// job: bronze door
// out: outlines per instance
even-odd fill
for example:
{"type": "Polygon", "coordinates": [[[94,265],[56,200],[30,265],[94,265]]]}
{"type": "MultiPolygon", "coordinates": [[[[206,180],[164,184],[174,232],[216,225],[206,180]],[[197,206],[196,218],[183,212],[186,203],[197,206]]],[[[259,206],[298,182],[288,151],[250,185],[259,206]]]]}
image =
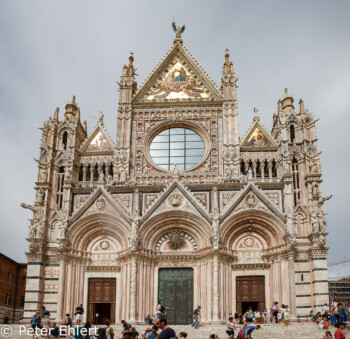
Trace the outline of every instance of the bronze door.
{"type": "Polygon", "coordinates": [[[176,268],[174,269],[159,269],[158,295],[158,299],[166,309],[167,318],[169,324],[192,324],[193,304],[193,268],[180,269],[176,268]]]}
{"type": "Polygon", "coordinates": [[[90,278],[88,285],[89,286],[88,293],[88,313],[87,320],[93,324],[102,324],[107,319],[111,321],[111,323],[115,323],[115,317],[116,295],[116,278],[90,278]]]}
{"type": "Polygon", "coordinates": [[[248,307],[252,307],[254,312],[257,308],[261,313],[265,307],[265,276],[240,276],[236,278],[236,307],[238,312],[245,312],[248,307]]]}

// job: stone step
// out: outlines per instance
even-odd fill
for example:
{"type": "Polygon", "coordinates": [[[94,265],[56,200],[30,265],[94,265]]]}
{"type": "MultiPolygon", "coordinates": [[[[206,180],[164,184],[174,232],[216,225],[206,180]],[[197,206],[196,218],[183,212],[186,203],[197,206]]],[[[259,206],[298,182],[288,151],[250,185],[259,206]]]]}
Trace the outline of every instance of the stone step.
{"type": "MultiPolygon", "coordinates": [[[[266,325],[262,325],[261,329],[254,331],[254,339],[275,339],[279,338],[286,339],[316,339],[320,338],[321,339],[325,331],[318,328],[316,324],[312,323],[293,323],[288,326],[282,324],[266,325]]],[[[197,329],[195,329],[189,325],[170,325],[178,335],[182,330],[188,334],[188,339],[208,339],[210,334],[214,333],[218,335],[219,339],[227,338],[226,329],[225,325],[209,325],[202,325],[197,329]]],[[[25,334],[19,335],[20,325],[0,325],[0,338],[23,339],[28,339],[32,337],[24,333],[25,334]],[[10,333],[3,329],[7,326],[11,326],[6,328],[12,330],[11,336],[5,335],[10,333]]],[[[115,334],[115,339],[119,338],[122,328],[121,326],[117,325],[118,326],[113,326],[115,334]]],[[[140,334],[149,326],[147,325],[137,325],[136,328],[140,334]]],[[[333,327],[330,330],[333,335],[335,331],[333,327]]],[[[345,335],[349,332],[347,329],[343,331],[345,335]]],[[[235,337],[237,332],[235,331],[235,337]]]]}

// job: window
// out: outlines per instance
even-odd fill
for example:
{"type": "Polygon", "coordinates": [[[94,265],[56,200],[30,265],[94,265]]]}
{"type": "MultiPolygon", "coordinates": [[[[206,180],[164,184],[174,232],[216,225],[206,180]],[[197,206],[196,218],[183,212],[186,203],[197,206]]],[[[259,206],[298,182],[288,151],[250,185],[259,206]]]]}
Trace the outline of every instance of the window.
{"type": "Polygon", "coordinates": [[[294,204],[295,207],[297,205],[300,200],[301,196],[300,190],[299,175],[298,160],[294,157],[292,161],[292,167],[293,185],[294,204]]]}
{"type": "Polygon", "coordinates": [[[8,273],[8,283],[11,284],[13,280],[13,274],[11,269],[8,273]]]}
{"type": "Polygon", "coordinates": [[[295,130],[294,125],[290,125],[290,141],[292,144],[295,140],[295,130]]]}
{"type": "Polygon", "coordinates": [[[64,174],[65,170],[64,166],[61,166],[59,169],[57,184],[56,197],[56,205],[58,209],[61,209],[63,204],[63,192],[64,178],[64,174]]]}
{"type": "Polygon", "coordinates": [[[180,171],[181,170],[186,170],[191,168],[201,161],[204,155],[205,147],[203,140],[199,135],[190,129],[180,128],[172,128],[163,131],[153,138],[150,147],[150,155],[154,162],[160,167],[166,170],[173,170],[176,163],[180,171]]]}
{"type": "Polygon", "coordinates": [[[67,142],[68,138],[68,134],[66,131],[63,133],[62,140],[62,149],[65,150],[67,149],[67,142]]]}
{"type": "Polygon", "coordinates": [[[6,294],[5,299],[5,303],[6,305],[10,305],[10,295],[8,294],[6,294]]]}
{"type": "Polygon", "coordinates": [[[26,285],[26,276],[25,274],[22,278],[22,287],[25,287],[26,285]]]}

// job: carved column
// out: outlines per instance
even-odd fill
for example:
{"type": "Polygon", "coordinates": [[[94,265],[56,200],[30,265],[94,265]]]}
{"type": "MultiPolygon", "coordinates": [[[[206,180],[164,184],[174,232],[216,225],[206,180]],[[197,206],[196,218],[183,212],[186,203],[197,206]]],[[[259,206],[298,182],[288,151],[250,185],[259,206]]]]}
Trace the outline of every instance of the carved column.
{"type": "Polygon", "coordinates": [[[296,309],[296,305],[295,286],[295,275],[294,258],[294,254],[291,250],[288,254],[288,264],[289,284],[289,290],[290,308],[291,316],[296,316],[297,314],[296,309]]]}
{"type": "Polygon", "coordinates": [[[85,163],[83,166],[83,179],[84,185],[85,187],[86,177],[87,171],[87,167],[85,163]]]}
{"type": "Polygon", "coordinates": [[[215,255],[213,259],[213,318],[214,322],[219,320],[219,270],[218,255],[215,255]]]}
{"type": "Polygon", "coordinates": [[[136,306],[137,286],[137,266],[136,257],[134,256],[132,257],[131,266],[131,277],[130,296],[130,321],[132,322],[136,321],[136,306]]]}
{"type": "Polygon", "coordinates": [[[66,276],[65,278],[66,264],[66,257],[64,254],[60,254],[62,255],[59,255],[59,281],[58,290],[57,305],[56,322],[62,322],[63,320],[63,314],[64,296],[65,282],[66,276]]]}

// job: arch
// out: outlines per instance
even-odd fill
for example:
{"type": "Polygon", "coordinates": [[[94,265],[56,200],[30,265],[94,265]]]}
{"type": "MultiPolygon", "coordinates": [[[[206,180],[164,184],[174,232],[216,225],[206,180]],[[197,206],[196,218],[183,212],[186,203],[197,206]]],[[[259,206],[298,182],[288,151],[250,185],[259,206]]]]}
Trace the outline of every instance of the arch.
{"type": "Polygon", "coordinates": [[[89,245],[93,239],[102,234],[107,235],[119,243],[122,249],[128,248],[128,237],[130,237],[130,233],[128,224],[124,220],[117,216],[109,213],[94,213],[78,220],[68,229],[68,238],[70,242],[71,251],[84,255],[87,253],[89,245]]]}
{"type": "Polygon", "coordinates": [[[64,150],[68,149],[67,148],[68,135],[67,131],[64,131],[62,137],[62,149],[64,150]]]}
{"type": "Polygon", "coordinates": [[[293,124],[291,124],[290,127],[290,141],[292,144],[295,140],[295,128],[293,124]]]}
{"type": "Polygon", "coordinates": [[[199,249],[210,246],[211,226],[201,217],[188,211],[184,212],[176,211],[165,211],[167,212],[160,213],[153,216],[145,223],[141,226],[140,231],[141,246],[144,248],[155,250],[158,240],[171,230],[177,229],[178,230],[188,234],[195,240],[199,249]]]}
{"type": "MultiPolygon", "coordinates": [[[[177,231],[180,231],[179,234],[180,233],[184,239],[184,241],[190,243],[192,250],[198,250],[198,246],[196,241],[194,237],[186,230],[187,231],[181,231],[181,226],[178,228],[176,228],[176,232],[177,231]]],[[[158,240],[155,244],[155,248],[153,248],[157,251],[160,251],[161,247],[165,244],[164,243],[168,241],[169,227],[170,229],[171,227],[171,231],[175,229],[172,226],[170,226],[167,228],[163,230],[165,231],[164,233],[158,240]]]]}
{"type": "Polygon", "coordinates": [[[265,241],[268,247],[272,247],[284,245],[284,237],[286,234],[284,223],[272,214],[264,211],[254,209],[250,209],[232,215],[224,221],[220,229],[221,238],[224,247],[232,248],[233,245],[236,238],[248,231],[250,232],[254,232],[265,241]]]}

